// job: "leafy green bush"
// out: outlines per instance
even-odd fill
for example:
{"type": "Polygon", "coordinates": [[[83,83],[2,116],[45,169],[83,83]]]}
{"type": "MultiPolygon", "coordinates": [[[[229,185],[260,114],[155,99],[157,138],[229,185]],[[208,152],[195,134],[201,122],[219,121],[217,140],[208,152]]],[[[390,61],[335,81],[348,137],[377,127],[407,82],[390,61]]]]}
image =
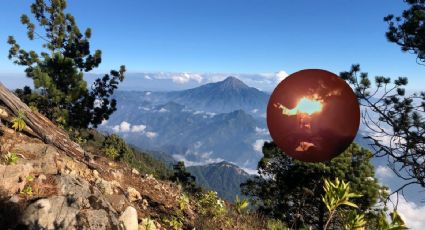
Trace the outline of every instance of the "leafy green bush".
{"type": "MultiPolygon", "coordinates": [[[[365,217],[365,213],[360,212],[352,210],[348,211],[346,210],[340,213],[343,216],[344,222],[343,228],[347,230],[353,230],[351,229],[362,230],[367,226],[372,229],[391,230],[401,230],[408,229],[404,222],[395,209],[390,215],[391,223],[388,223],[384,209],[379,209],[376,220],[377,220],[377,223],[371,223],[369,226],[365,217]]],[[[357,204],[350,201],[351,197],[352,198],[360,197],[361,195],[355,193],[351,193],[349,184],[336,178],[335,181],[324,180],[324,184],[323,188],[325,191],[325,196],[322,197],[323,201],[327,208],[329,212],[329,216],[324,228],[326,230],[334,215],[338,208],[342,206],[347,206],[355,208],[358,208],[357,204]]]]}
{"type": "Polygon", "coordinates": [[[126,162],[130,162],[134,157],[134,153],[132,149],[126,144],[124,140],[117,135],[115,134],[111,134],[113,135],[106,136],[105,141],[104,139],[103,145],[105,149],[105,153],[109,156],[110,156],[114,159],[117,159],[122,160],[126,162]],[[107,151],[110,150],[109,154],[113,154],[112,155],[108,155],[107,151]]]}
{"type": "Polygon", "coordinates": [[[324,184],[323,188],[325,192],[325,194],[322,199],[326,206],[329,212],[329,217],[324,227],[326,230],[335,213],[338,207],[345,205],[350,207],[359,208],[356,204],[350,201],[351,198],[361,197],[361,194],[351,193],[349,183],[345,183],[344,181],[340,181],[337,177],[334,181],[330,181],[326,179],[324,180],[324,184]]]}
{"type": "Polygon", "coordinates": [[[16,153],[12,152],[9,152],[3,156],[3,158],[6,164],[9,165],[15,165],[19,159],[19,158],[16,153]]]}
{"type": "Polygon", "coordinates": [[[287,228],[285,224],[281,221],[277,219],[269,219],[267,223],[267,229],[270,230],[287,230],[290,228],[287,228]]]}
{"type": "Polygon", "coordinates": [[[21,111],[19,111],[17,116],[12,119],[12,128],[14,128],[16,132],[17,131],[22,131],[26,126],[26,124],[24,120],[25,116],[25,114],[21,111]]]}
{"type": "Polygon", "coordinates": [[[20,194],[26,197],[31,197],[33,194],[33,190],[31,186],[30,185],[26,185],[22,191],[21,190],[20,194]]]}
{"type": "Polygon", "coordinates": [[[224,215],[226,212],[224,201],[218,198],[217,192],[213,191],[207,191],[209,192],[201,193],[197,203],[200,214],[214,218],[220,217],[224,215]]]}
{"type": "Polygon", "coordinates": [[[182,211],[186,210],[189,206],[189,199],[188,195],[187,195],[183,193],[178,199],[177,201],[178,203],[179,209],[182,211]]]}
{"type": "Polygon", "coordinates": [[[118,157],[118,152],[114,147],[110,146],[108,146],[105,150],[105,155],[112,159],[116,159],[114,158],[118,157]]]}
{"type": "Polygon", "coordinates": [[[239,196],[236,196],[235,204],[233,205],[235,205],[235,209],[238,214],[240,214],[245,210],[248,208],[249,204],[248,200],[244,199],[240,199],[239,196]]]}
{"type": "Polygon", "coordinates": [[[183,229],[183,223],[181,219],[177,217],[171,216],[173,217],[165,218],[164,217],[163,222],[169,227],[166,229],[179,230],[183,229]]]}
{"type": "Polygon", "coordinates": [[[148,217],[149,218],[143,218],[141,223],[140,226],[141,226],[143,230],[151,230],[155,228],[156,230],[155,223],[152,219],[148,217]]]}

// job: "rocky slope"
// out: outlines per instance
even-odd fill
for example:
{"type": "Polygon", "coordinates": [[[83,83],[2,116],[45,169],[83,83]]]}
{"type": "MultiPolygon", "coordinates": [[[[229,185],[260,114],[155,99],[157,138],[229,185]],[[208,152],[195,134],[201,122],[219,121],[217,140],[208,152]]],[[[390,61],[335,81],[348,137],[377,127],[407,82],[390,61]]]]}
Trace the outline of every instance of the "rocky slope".
{"type": "MultiPolygon", "coordinates": [[[[150,225],[150,229],[164,229],[160,222],[163,216],[172,216],[178,206],[178,199],[182,194],[182,190],[176,185],[170,182],[158,180],[149,175],[142,175],[136,170],[129,167],[122,163],[111,161],[106,158],[93,154],[92,162],[95,168],[89,166],[68,156],[62,151],[51,145],[43,143],[41,140],[13,130],[2,124],[0,128],[2,134],[0,139],[2,158],[8,153],[16,153],[19,158],[15,164],[9,164],[3,159],[0,164],[0,223],[1,229],[145,229],[145,225],[150,225]]],[[[192,227],[195,216],[192,203],[188,207],[184,212],[185,226],[192,227]]]]}

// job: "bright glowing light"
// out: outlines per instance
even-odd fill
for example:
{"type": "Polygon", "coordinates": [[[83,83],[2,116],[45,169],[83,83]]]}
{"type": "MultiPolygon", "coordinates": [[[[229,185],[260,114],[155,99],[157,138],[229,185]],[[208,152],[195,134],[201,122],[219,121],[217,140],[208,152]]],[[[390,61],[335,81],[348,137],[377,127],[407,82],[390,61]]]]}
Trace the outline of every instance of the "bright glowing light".
{"type": "Polygon", "coordinates": [[[312,113],[320,112],[322,108],[322,103],[318,102],[320,101],[313,100],[303,97],[299,102],[295,108],[301,113],[305,113],[309,115],[314,114],[312,113]]]}
{"type": "Polygon", "coordinates": [[[282,114],[289,115],[304,114],[311,115],[317,112],[320,112],[322,108],[322,104],[319,100],[314,100],[304,97],[302,98],[301,98],[297,105],[297,106],[292,109],[289,109],[284,106],[280,104],[274,106],[279,108],[282,110],[282,114]]]}

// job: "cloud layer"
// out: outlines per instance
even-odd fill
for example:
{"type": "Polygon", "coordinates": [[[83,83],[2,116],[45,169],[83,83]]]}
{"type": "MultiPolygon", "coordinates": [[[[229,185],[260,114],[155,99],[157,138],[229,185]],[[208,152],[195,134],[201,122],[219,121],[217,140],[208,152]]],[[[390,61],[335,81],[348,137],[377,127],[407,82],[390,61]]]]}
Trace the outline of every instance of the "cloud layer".
{"type": "MultiPolygon", "coordinates": [[[[405,222],[408,228],[414,230],[423,230],[425,225],[425,206],[423,205],[418,205],[413,202],[407,201],[404,197],[400,195],[398,201],[397,211],[405,222]]],[[[397,195],[393,194],[390,198],[394,203],[397,199],[397,195]]],[[[392,207],[391,211],[394,209],[392,207]]]]}
{"type": "Polygon", "coordinates": [[[232,73],[194,73],[186,72],[178,73],[168,72],[146,73],[136,73],[130,74],[135,77],[141,75],[140,79],[143,79],[152,82],[155,80],[167,80],[178,85],[185,85],[187,84],[193,86],[214,82],[222,81],[229,76],[233,76],[238,78],[243,81],[249,86],[258,88],[262,90],[271,91],[279,83],[289,75],[285,71],[281,70],[273,73],[248,74],[232,73]]]}
{"type": "MultiPolygon", "coordinates": [[[[144,134],[147,138],[152,139],[157,137],[159,135],[155,132],[151,131],[146,131],[147,126],[143,124],[133,125],[126,121],[122,121],[119,125],[117,125],[110,127],[114,133],[139,133],[144,134]]],[[[106,122],[101,124],[104,126],[106,126],[107,123],[106,122]]]]}

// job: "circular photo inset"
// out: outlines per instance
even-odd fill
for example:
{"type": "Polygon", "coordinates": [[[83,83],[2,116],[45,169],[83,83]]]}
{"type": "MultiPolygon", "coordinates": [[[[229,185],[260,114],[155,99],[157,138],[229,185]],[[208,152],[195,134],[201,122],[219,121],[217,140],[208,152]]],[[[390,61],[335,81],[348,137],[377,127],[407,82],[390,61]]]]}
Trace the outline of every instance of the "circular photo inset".
{"type": "Polygon", "coordinates": [[[355,137],[359,127],[360,119],[360,110],[356,95],[350,87],[343,79],[332,73],[324,70],[316,69],[307,69],[292,74],[279,83],[271,95],[267,108],[267,124],[272,138],[278,147],[288,155],[302,161],[309,162],[319,162],[328,161],[341,153],[351,144],[355,137]]]}

